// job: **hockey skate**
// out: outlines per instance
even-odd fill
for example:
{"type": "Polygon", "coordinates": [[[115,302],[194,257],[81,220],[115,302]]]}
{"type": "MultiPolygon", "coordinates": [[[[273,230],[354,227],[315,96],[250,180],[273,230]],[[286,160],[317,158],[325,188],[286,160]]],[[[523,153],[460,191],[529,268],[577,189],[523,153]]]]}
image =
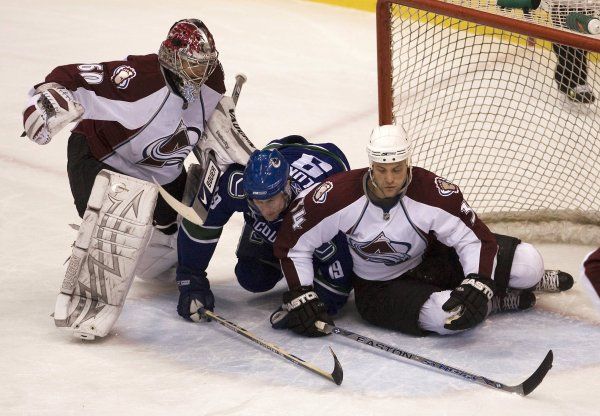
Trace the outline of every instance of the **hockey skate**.
{"type": "Polygon", "coordinates": [[[574,282],[573,277],[569,274],[565,272],[558,270],[546,270],[542,278],[534,288],[535,291],[554,292],[558,292],[565,291],[569,289],[573,286],[574,282]]]}
{"type": "Polygon", "coordinates": [[[497,295],[492,298],[492,304],[490,313],[495,313],[507,311],[518,311],[532,308],[536,302],[536,298],[533,292],[527,291],[518,292],[514,291],[508,291],[506,295],[500,296],[497,295]]]}
{"type": "Polygon", "coordinates": [[[578,103],[589,104],[594,102],[596,98],[590,86],[586,84],[576,86],[572,88],[566,86],[560,83],[559,88],[568,98],[570,100],[578,103]]]}

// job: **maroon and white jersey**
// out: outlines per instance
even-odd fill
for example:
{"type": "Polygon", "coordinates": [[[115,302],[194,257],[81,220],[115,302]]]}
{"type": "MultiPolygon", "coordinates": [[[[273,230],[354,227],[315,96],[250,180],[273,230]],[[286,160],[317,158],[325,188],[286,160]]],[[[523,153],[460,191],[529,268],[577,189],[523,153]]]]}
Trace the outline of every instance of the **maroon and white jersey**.
{"type": "Polygon", "coordinates": [[[595,292],[598,298],[600,298],[600,247],[598,249],[588,254],[584,260],[582,267],[583,276],[588,280],[595,292]]]}
{"type": "Polygon", "coordinates": [[[491,278],[494,272],[497,249],[495,237],[479,219],[464,199],[458,187],[446,180],[422,168],[414,167],[412,180],[405,195],[387,212],[370,201],[365,191],[368,169],[353,170],[335,175],[298,197],[283,222],[275,244],[275,254],[281,261],[282,269],[290,287],[312,284],[313,278],[312,254],[317,247],[330,240],[340,231],[345,232],[353,259],[355,274],[363,279],[383,281],[395,278],[419,265],[428,244],[428,234],[432,233],[441,243],[454,248],[458,254],[465,274],[475,273],[491,278]]]}
{"type": "Polygon", "coordinates": [[[73,64],[56,67],[46,78],[44,82],[55,82],[71,90],[76,101],[82,105],[85,111],[82,118],[72,131],[85,135],[94,157],[125,174],[149,181],[155,178],[161,184],[172,182],[181,172],[184,160],[202,135],[205,125],[225,91],[223,70],[220,64],[201,88],[201,99],[187,105],[182,97],[175,92],[166,80],[156,54],[140,56],[130,55],[125,60],[90,64],[73,64]]]}

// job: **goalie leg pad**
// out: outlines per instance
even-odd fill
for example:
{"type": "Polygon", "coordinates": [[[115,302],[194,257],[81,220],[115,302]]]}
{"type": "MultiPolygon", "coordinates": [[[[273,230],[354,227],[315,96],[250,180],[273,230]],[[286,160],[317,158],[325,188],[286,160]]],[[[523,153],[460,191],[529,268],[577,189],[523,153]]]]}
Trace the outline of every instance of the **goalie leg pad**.
{"type": "Polygon", "coordinates": [[[175,283],[175,273],[174,266],[176,266],[178,260],[177,255],[177,237],[178,233],[167,235],[162,232],[157,228],[153,227],[149,242],[143,253],[134,274],[141,279],[147,281],[168,282],[175,283]],[[173,268],[172,273],[167,272],[173,268]]]}
{"type": "Polygon", "coordinates": [[[119,315],[132,282],[135,269],[151,235],[153,215],[158,193],[156,185],[118,173],[102,170],[97,177],[79,231],[55,307],[54,317],[56,326],[70,329],[78,336],[89,339],[98,336],[102,337],[108,334],[119,315]]]}

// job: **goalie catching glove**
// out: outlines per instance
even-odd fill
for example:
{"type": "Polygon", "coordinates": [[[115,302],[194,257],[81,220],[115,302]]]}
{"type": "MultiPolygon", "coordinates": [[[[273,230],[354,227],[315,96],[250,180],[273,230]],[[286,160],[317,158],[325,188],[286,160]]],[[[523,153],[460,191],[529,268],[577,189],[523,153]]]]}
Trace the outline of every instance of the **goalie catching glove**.
{"type": "Polygon", "coordinates": [[[177,282],[180,292],[177,310],[179,315],[184,318],[195,322],[199,322],[203,319],[210,320],[209,318],[204,318],[201,310],[206,309],[212,311],[214,310],[215,302],[214,296],[210,288],[210,284],[206,276],[199,276],[179,270],[177,274],[177,282]]]}
{"type": "Polygon", "coordinates": [[[442,306],[442,310],[454,313],[446,322],[445,328],[451,330],[463,330],[471,328],[484,321],[488,313],[488,303],[494,295],[495,285],[494,281],[488,278],[475,274],[469,274],[461,283],[459,286],[452,291],[449,299],[442,306]]]}
{"type": "Polygon", "coordinates": [[[327,313],[327,309],[325,305],[319,298],[311,286],[302,286],[283,293],[283,306],[271,315],[271,323],[273,327],[277,329],[288,328],[298,334],[310,337],[315,337],[327,335],[319,330],[314,324],[318,321],[322,321],[334,326],[332,318],[327,313]]]}
{"type": "Polygon", "coordinates": [[[55,83],[47,83],[36,88],[35,93],[31,98],[23,114],[23,118],[25,133],[30,139],[40,145],[44,145],[50,142],[51,138],[68,124],[77,120],[84,114],[84,108],[75,100],[71,91],[60,85],[55,83]]]}

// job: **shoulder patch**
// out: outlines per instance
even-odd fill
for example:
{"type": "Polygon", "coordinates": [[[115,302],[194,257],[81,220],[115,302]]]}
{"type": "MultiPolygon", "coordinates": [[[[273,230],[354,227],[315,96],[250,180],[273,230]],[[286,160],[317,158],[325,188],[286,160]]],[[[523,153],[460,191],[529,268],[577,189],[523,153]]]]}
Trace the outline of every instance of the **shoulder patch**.
{"type": "Polygon", "coordinates": [[[325,202],[327,198],[328,193],[333,189],[333,185],[331,181],[326,181],[319,185],[315,190],[312,198],[314,203],[319,204],[321,204],[325,202]]]}
{"type": "Polygon", "coordinates": [[[435,177],[435,183],[440,195],[446,197],[459,192],[460,191],[458,186],[452,183],[444,178],[440,177],[435,177]]]}
{"type": "Polygon", "coordinates": [[[136,76],[136,72],[134,68],[128,65],[122,65],[115,68],[111,77],[111,80],[115,86],[119,89],[124,89],[128,87],[130,80],[136,76]]]}
{"type": "Polygon", "coordinates": [[[235,171],[230,175],[228,183],[228,191],[229,195],[233,198],[240,199],[244,199],[245,195],[242,184],[243,184],[243,172],[239,171],[235,171]]]}

